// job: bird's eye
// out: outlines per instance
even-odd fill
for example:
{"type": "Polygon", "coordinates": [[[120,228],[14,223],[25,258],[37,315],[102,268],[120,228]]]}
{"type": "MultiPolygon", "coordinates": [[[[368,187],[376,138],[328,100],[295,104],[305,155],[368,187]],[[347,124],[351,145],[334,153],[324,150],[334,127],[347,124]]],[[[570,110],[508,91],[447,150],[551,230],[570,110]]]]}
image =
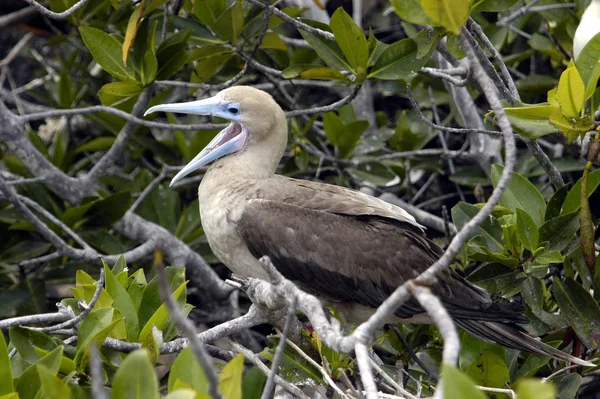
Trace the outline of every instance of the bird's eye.
{"type": "Polygon", "coordinates": [[[229,109],[228,107],[228,112],[234,115],[237,115],[239,113],[239,109],[234,107],[230,107],[229,109]]]}

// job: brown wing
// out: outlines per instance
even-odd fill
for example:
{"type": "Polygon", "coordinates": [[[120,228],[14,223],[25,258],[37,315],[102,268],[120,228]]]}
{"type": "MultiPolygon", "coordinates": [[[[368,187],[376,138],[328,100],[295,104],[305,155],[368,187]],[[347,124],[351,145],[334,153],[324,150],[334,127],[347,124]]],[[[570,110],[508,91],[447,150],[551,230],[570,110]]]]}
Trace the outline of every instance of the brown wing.
{"type": "MultiPolygon", "coordinates": [[[[257,258],[268,255],[277,269],[287,278],[293,281],[302,289],[333,301],[358,303],[370,307],[377,307],[400,285],[409,279],[415,278],[434,262],[442,253],[441,249],[425,237],[418,227],[408,223],[375,215],[348,216],[304,208],[287,203],[254,199],[248,203],[238,223],[238,231],[252,254],[257,258]]],[[[442,299],[452,316],[458,318],[497,321],[523,321],[510,304],[472,285],[451,271],[441,274],[432,290],[442,299]]],[[[395,312],[399,317],[407,318],[424,311],[416,302],[410,301],[395,312]]]]}

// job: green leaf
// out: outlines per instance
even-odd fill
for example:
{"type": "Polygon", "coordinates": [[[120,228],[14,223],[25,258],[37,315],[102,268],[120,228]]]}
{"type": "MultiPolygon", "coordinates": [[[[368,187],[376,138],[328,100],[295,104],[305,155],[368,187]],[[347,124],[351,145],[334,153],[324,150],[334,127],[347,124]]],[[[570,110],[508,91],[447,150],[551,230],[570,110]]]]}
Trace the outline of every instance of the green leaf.
{"type": "Polygon", "coordinates": [[[564,116],[572,118],[579,118],[582,109],[585,101],[584,93],[585,89],[583,81],[576,67],[568,68],[561,74],[556,94],[556,99],[564,116]]]}
{"type": "Polygon", "coordinates": [[[111,399],[156,399],[160,398],[158,391],[158,384],[155,372],[149,358],[147,351],[142,349],[133,352],[127,356],[116,372],[112,382],[112,392],[111,399]]]}
{"type": "Polygon", "coordinates": [[[135,74],[131,66],[125,66],[121,58],[121,52],[122,46],[120,42],[112,36],[98,29],[90,27],[80,27],[79,30],[85,44],[98,64],[109,73],[115,77],[122,80],[135,80],[135,74]]]}
{"type": "Polygon", "coordinates": [[[241,1],[234,1],[229,8],[222,13],[214,23],[212,27],[218,36],[230,42],[235,46],[237,42],[237,39],[243,28],[244,24],[244,20],[241,1]]]}
{"type": "Polygon", "coordinates": [[[8,394],[14,392],[12,376],[12,370],[8,351],[3,333],[0,333],[0,395],[8,394]]]}
{"type": "Polygon", "coordinates": [[[558,106],[549,104],[545,105],[543,104],[533,105],[523,104],[519,107],[514,107],[504,108],[511,125],[519,134],[532,139],[538,138],[556,132],[557,128],[550,124],[550,115],[558,109],[558,106]]]}
{"type": "Polygon", "coordinates": [[[496,353],[486,349],[482,351],[467,369],[466,374],[474,380],[477,385],[496,388],[504,388],[510,381],[510,374],[507,366],[505,360],[496,353]]]}
{"type": "MultiPolygon", "coordinates": [[[[580,210],[579,209],[581,204],[581,189],[582,179],[581,177],[569,191],[564,201],[561,214],[562,215],[580,210]]],[[[600,169],[597,169],[589,174],[588,179],[588,183],[587,187],[588,191],[588,197],[593,194],[600,184],[600,169]]]]}
{"type": "Polygon", "coordinates": [[[139,328],[139,322],[137,312],[133,303],[126,290],[119,282],[106,263],[103,261],[106,282],[105,289],[110,294],[113,299],[113,306],[120,311],[124,319],[125,325],[127,329],[127,337],[130,342],[134,342],[138,338],[139,328]]]}
{"type": "MultiPolygon", "coordinates": [[[[162,304],[150,318],[146,323],[140,333],[139,337],[140,341],[144,340],[146,335],[151,333],[152,327],[155,327],[162,331],[166,324],[169,319],[169,314],[166,305],[162,304]]],[[[185,299],[185,289],[188,282],[183,282],[173,293],[173,297],[176,302],[182,295],[185,299]]]]}
{"type": "Polygon", "coordinates": [[[187,43],[192,33],[192,29],[185,29],[174,34],[161,43],[157,51],[156,56],[158,65],[158,69],[156,79],[161,80],[167,79],[179,71],[188,61],[187,43]]]}
{"type": "Polygon", "coordinates": [[[242,399],[242,379],[244,368],[244,354],[238,354],[224,367],[219,376],[219,389],[225,399],[242,399]]]}
{"type": "Polygon", "coordinates": [[[289,67],[282,71],[282,78],[289,79],[299,77],[307,79],[328,80],[333,80],[350,81],[348,77],[340,72],[334,69],[317,65],[309,64],[297,64],[289,67]]]}
{"type": "Polygon", "coordinates": [[[114,82],[103,85],[98,93],[98,95],[103,105],[108,106],[132,97],[139,95],[143,91],[143,87],[136,82],[130,81],[123,82],[114,82]]]}
{"type": "Polygon", "coordinates": [[[446,364],[442,364],[441,374],[443,387],[444,399],[454,399],[458,398],[471,399],[486,399],[486,396],[476,388],[474,383],[471,379],[454,367],[446,364]]]}
{"type": "Polygon", "coordinates": [[[347,124],[344,124],[338,115],[333,112],[328,112],[323,117],[323,121],[324,127],[328,140],[336,147],[337,155],[341,158],[345,159],[349,157],[357,144],[360,137],[368,126],[368,121],[354,121],[347,124]]]}
{"type": "Polygon", "coordinates": [[[98,309],[94,309],[84,318],[78,331],[78,349],[74,360],[81,372],[89,360],[89,346],[92,341],[96,342],[96,344],[101,344],[108,335],[111,329],[114,325],[113,321],[114,309],[112,308],[102,308],[98,309]]]}
{"type": "MultiPolygon", "coordinates": [[[[158,280],[156,276],[145,286],[138,312],[140,325],[145,325],[150,318],[163,303],[162,299],[159,293],[158,286],[158,280]]],[[[165,270],[171,293],[185,282],[185,269],[180,267],[167,267],[165,270]]],[[[182,302],[185,302],[185,298],[182,298],[182,302]]]]}
{"type": "Polygon", "coordinates": [[[136,36],[140,23],[141,16],[144,9],[144,0],[141,0],[139,6],[135,8],[130,17],[126,28],[125,33],[124,41],[122,47],[122,60],[124,65],[126,65],[129,52],[132,46],[136,36]]]}
{"type": "MultiPolygon", "coordinates": [[[[541,226],[543,222],[546,209],[546,202],[537,188],[525,177],[517,173],[513,173],[510,183],[500,199],[499,204],[516,212],[516,208],[520,208],[527,211],[535,222],[537,226],[541,226]]],[[[504,167],[495,163],[492,167],[492,181],[495,187],[499,183],[504,167]]]]}
{"type": "Polygon", "coordinates": [[[58,371],[63,351],[63,346],[58,346],[44,357],[40,359],[25,370],[24,370],[16,384],[16,391],[21,399],[34,398],[39,394],[41,388],[41,381],[37,366],[41,365],[45,366],[54,376],[58,371]]]}
{"type": "Polygon", "coordinates": [[[434,25],[435,21],[428,16],[422,8],[421,1],[417,0],[391,0],[391,2],[397,15],[402,19],[411,23],[421,25],[434,25]]]}
{"type": "Polygon", "coordinates": [[[401,182],[400,177],[389,167],[386,164],[377,162],[361,164],[358,168],[346,168],[346,172],[355,180],[360,183],[367,182],[380,187],[389,187],[397,185],[401,182]]]}
{"type": "Polygon", "coordinates": [[[544,223],[539,229],[540,241],[542,242],[546,241],[549,242],[549,250],[553,250],[562,251],[571,243],[575,234],[579,228],[579,215],[577,211],[575,211],[552,219],[544,223]]]}
{"type": "Polygon", "coordinates": [[[596,34],[583,48],[575,61],[575,65],[580,75],[585,87],[584,96],[585,100],[589,99],[593,94],[596,88],[597,83],[600,76],[600,34],[596,34]]]}
{"type": "Polygon", "coordinates": [[[422,0],[421,4],[424,11],[436,24],[444,27],[455,35],[459,35],[462,27],[466,22],[469,16],[471,3],[471,0],[422,0]]]}
{"type": "Polygon", "coordinates": [[[346,59],[337,43],[332,41],[302,30],[300,32],[305,40],[310,44],[312,48],[324,62],[334,69],[339,70],[347,70],[352,71],[353,69],[346,59]]]}
{"type": "Polygon", "coordinates": [[[528,379],[523,379],[518,382],[515,387],[515,393],[519,399],[556,399],[556,388],[554,384],[550,381],[543,382],[538,379],[534,379],[526,378],[528,379]]]}
{"type": "Polygon", "coordinates": [[[549,201],[548,200],[545,216],[545,220],[550,220],[560,215],[562,208],[570,187],[570,184],[565,184],[553,194],[549,201]]]}
{"type": "Polygon", "coordinates": [[[553,379],[558,387],[558,391],[557,396],[558,399],[575,399],[582,383],[583,378],[580,374],[572,373],[553,379]]]}
{"type": "Polygon", "coordinates": [[[390,45],[383,50],[375,63],[370,69],[368,78],[388,80],[406,79],[412,74],[421,69],[429,61],[429,55],[424,57],[419,56],[417,43],[413,39],[407,38],[396,42],[390,45]]]}
{"type": "MultiPolygon", "coordinates": [[[[490,216],[475,230],[474,235],[480,234],[485,238],[487,246],[491,251],[498,252],[503,246],[501,225],[497,218],[490,216]]],[[[459,231],[481,210],[477,206],[461,201],[451,209],[451,214],[453,222],[459,231]]]]}
{"type": "Polygon", "coordinates": [[[539,235],[538,228],[535,222],[527,212],[520,208],[516,209],[517,236],[522,245],[531,252],[533,252],[537,249],[539,242],[539,235]]]}
{"type": "Polygon", "coordinates": [[[56,373],[52,373],[47,367],[41,364],[37,364],[37,369],[41,382],[41,389],[42,397],[46,399],[69,399],[72,397],[70,389],[68,385],[56,376],[56,373]]]}
{"type": "Polygon", "coordinates": [[[544,265],[560,263],[563,263],[565,259],[560,251],[554,250],[548,250],[536,255],[535,259],[536,263],[544,265]]]}
{"type": "Polygon", "coordinates": [[[543,281],[533,276],[530,275],[523,281],[522,286],[521,293],[526,303],[531,309],[534,314],[538,314],[543,311],[544,293],[545,289],[543,281]]]}
{"type": "Polygon", "coordinates": [[[336,41],[344,55],[353,69],[352,70],[358,75],[365,73],[366,71],[369,52],[367,40],[362,30],[353,20],[351,16],[346,13],[342,7],[339,7],[334,13],[331,18],[330,26],[336,41]]]}
{"type": "Polygon", "coordinates": [[[58,345],[46,334],[42,332],[20,327],[13,327],[9,329],[9,337],[12,345],[18,352],[25,361],[32,364],[39,360],[42,356],[35,350],[38,348],[48,351],[54,350],[58,345]]]}
{"type": "Polygon", "coordinates": [[[480,12],[482,11],[493,12],[498,12],[507,10],[520,0],[480,0],[475,2],[475,4],[472,11],[476,11],[480,12]]]}
{"type": "Polygon", "coordinates": [[[198,363],[190,346],[186,346],[180,353],[171,368],[168,379],[168,391],[173,393],[176,381],[181,381],[189,385],[196,391],[202,394],[208,394],[208,382],[204,372],[198,363]]]}
{"type": "Polygon", "coordinates": [[[575,331],[586,347],[595,350],[600,342],[600,336],[598,333],[598,327],[600,324],[600,308],[592,296],[581,285],[571,278],[566,278],[563,283],[560,279],[554,278],[552,288],[552,292],[561,310],[561,314],[569,324],[575,331]]]}

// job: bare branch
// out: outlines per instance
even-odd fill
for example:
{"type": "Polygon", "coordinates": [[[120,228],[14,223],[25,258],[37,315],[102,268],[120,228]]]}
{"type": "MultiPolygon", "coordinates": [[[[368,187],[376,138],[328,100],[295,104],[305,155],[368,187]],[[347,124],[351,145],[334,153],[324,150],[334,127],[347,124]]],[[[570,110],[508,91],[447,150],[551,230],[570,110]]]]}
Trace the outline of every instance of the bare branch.
{"type": "Polygon", "coordinates": [[[484,134],[492,136],[500,136],[503,134],[501,132],[482,129],[460,128],[456,128],[448,127],[436,124],[428,120],[423,114],[415,100],[412,94],[411,84],[409,82],[406,86],[407,90],[407,96],[413,108],[423,123],[433,128],[441,131],[453,133],[472,134],[484,134]]]}
{"type": "Polygon", "coordinates": [[[92,399],[104,399],[106,398],[103,381],[102,365],[98,349],[95,342],[93,340],[90,345],[90,369],[92,388],[92,399]]]}
{"type": "Polygon", "coordinates": [[[21,122],[28,122],[33,120],[37,120],[62,116],[83,115],[104,112],[118,116],[130,122],[134,122],[139,125],[151,128],[155,128],[173,130],[181,130],[190,131],[205,130],[222,129],[226,127],[226,124],[175,124],[155,122],[145,120],[116,108],[99,105],[81,108],[63,109],[55,109],[47,111],[28,114],[18,117],[21,122]]]}
{"type": "Polygon", "coordinates": [[[275,384],[274,378],[277,373],[280,364],[283,358],[287,337],[292,322],[295,317],[295,313],[297,301],[297,297],[292,297],[289,303],[284,328],[280,336],[280,342],[277,347],[267,379],[260,399],[268,399],[273,395],[275,384]]]}
{"type": "Polygon", "coordinates": [[[315,107],[307,109],[291,111],[286,113],[286,117],[289,118],[298,116],[303,115],[310,115],[318,113],[323,113],[333,111],[347,104],[353,100],[356,97],[361,87],[360,85],[355,86],[350,94],[340,100],[326,106],[315,107]]]}
{"type": "Polygon", "coordinates": [[[264,8],[269,8],[274,15],[291,24],[298,29],[303,30],[329,40],[335,40],[334,34],[322,30],[317,28],[314,28],[291,17],[281,11],[275,7],[267,5],[262,3],[258,0],[247,0],[252,4],[260,6],[264,8]]]}
{"type": "Polygon", "coordinates": [[[188,340],[188,342],[191,347],[197,362],[202,368],[207,378],[208,388],[209,393],[212,398],[222,399],[218,386],[218,376],[214,365],[201,342],[196,335],[195,327],[192,322],[188,319],[172,296],[163,266],[160,263],[156,268],[158,276],[159,290],[161,296],[169,312],[171,318],[182,333],[188,340]]]}
{"type": "Polygon", "coordinates": [[[288,339],[284,339],[284,336],[279,337],[283,340],[280,342],[285,342],[292,348],[301,356],[320,372],[327,384],[330,385],[339,396],[344,399],[350,399],[349,396],[344,393],[331,378],[325,368],[319,364],[308,355],[299,347],[295,343],[288,339]]]}
{"type": "Polygon", "coordinates": [[[34,35],[30,32],[21,38],[17,44],[12,48],[8,54],[4,59],[0,60],[0,68],[4,67],[8,65],[13,61],[24,46],[30,41],[33,36],[34,35]]]}
{"type": "MultiPolygon", "coordinates": [[[[258,356],[248,349],[244,347],[238,343],[233,341],[228,342],[237,353],[241,353],[253,364],[266,376],[268,376],[271,370],[260,360],[258,356]]],[[[275,374],[274,379],[276,383],[287,391],[299,398],[304,399],[311,399],[306,395],[296,386],[275,374]]]]}
{"type": "Polygon", "coordinates": [[[36,13],[36,9],[31,6],[18,10],[6,15],[0,16],[0,28],[4,28],[17,23],[28,18],[36,13]]]}
{"type": "Polygon", "coordinates": [[[83,306],[83,310],[80,314],[73,318],[62,323],[48,327],[34,329],[44,332],[53,332],[64,329],[67,329],[76,325],[88,315],[93,309],[99,298],[103,288],[105,279],[105,274],[103,266],[100,270],[100,275],[97,281],[96,289],[91,299],[89,304],[82,303],[83,301],[80,302],[80,306],[83,306]]]}
{"type": "Polygon", "coordinates": [[[54,19],[62,19],[66,18],[85,5],[89,0],[80,0],[72,6],[63,12],[59,13],[53,12],[38,3],[34,0],[24,0],[29,4],[39,11],[43,15],[49,18],[54,19]]]}
{"type": "Polygon", "coordinates": [[[433,295],[428,287],[415,285],[411,287],[411,293],[419,302],[426,311],[438,328],[444,339],[443,359],[443,363],[450,365],[455,366],[458,360],[460,349],[460,342],[455,325],[447,311],[439,299],[433,295]]]}

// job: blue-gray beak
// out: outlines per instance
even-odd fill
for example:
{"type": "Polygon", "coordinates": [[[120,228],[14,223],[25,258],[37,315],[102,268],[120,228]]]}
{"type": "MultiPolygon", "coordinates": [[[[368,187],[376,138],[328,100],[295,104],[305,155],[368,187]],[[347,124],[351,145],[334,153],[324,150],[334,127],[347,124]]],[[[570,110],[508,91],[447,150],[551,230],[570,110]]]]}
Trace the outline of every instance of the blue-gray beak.
{"type": "Polygon", "coordinates": [[[195,157],[185,166],[179,171],[171,181],[170,186],[190,173],[215,160],[224,156],[238,151],[244,147],[248,137],[248,133],[245,127],[240,123],[241,119],[241,113],[237,104],[232,104],[217,97],[214,97],[202,100],[189,102],[157,105],[152,107],[145,112],[144,117],[150,113],[159,111],[192,114],[217,116],[233,121],[230,125],[215,136],[213,140],[195,157]],[[232,114],[232,109],[238,110],[232,114]]]}

